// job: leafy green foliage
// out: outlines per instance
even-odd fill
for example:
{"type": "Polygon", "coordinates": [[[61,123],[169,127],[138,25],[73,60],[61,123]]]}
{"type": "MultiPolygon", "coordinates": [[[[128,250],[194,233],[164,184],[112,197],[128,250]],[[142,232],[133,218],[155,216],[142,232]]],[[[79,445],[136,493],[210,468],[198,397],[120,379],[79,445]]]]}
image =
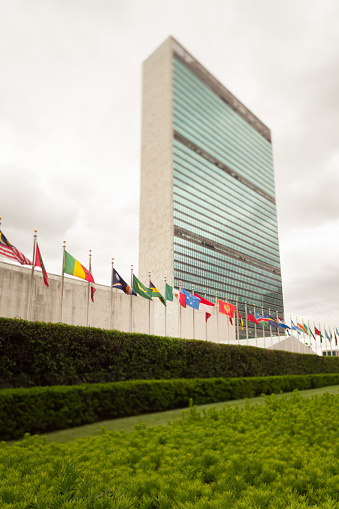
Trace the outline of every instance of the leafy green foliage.
{"type": "Polygon", "coordinates": [[[130,380],[151,379],[254,377],[286,375],[298,375],[320,373],[339,373],[339,359],[334,357],[323,357],[243,346],[219,344],[211,342],[149,336],[145,334],[134,334],[98,329],[57,324],[0,318],[0,388],[57,385],[73,385],[85,383],[101,383],[130,380]]]}
{"type": "Polygon", "coordinates": [[[128,509],[249,509],[334,508],[338,506],[339,487],[338,445],[339,395],[328,395],[305,400],[296,391],[291,397],[268,395],[264,405],[247,405],[242,411],[237,407],[227,407],[219,412],[214,409],[200,414],[193,406],[183,413],[182,419],[166,426],[150,427],[140,426],[132,433],[102,431],[101,436],[82,439],[66,444],[48,444],[42,439],[27,436],[25,441],[9,446],[2,442],[0,449],[0,508],[5,509],[111,508],[128,509]]]}
{"type": "Polygon", "coordinates": [[[22,437],[26,432],[40,433],[67,428],[102,420],[187,407],[191,399],[196,404],[204,404],[235,399],[249,398],[265,394],[284,392],[291,392],[295,389],[302,390],[339,384],[339,374],[324,374],[322,375],[295,375],[276,377],[263,377],[216,379],[144,380],[74,386],[58,386],[0,390],[0,439],[7,440],[22,437]]]}

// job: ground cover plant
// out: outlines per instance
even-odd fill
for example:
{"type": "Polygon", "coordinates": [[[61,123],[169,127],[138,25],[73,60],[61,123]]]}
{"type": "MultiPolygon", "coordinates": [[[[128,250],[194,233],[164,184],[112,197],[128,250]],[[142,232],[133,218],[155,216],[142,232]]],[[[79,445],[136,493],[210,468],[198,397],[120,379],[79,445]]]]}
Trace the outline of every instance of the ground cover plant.
{"type": "Polygon", "coordinates": [[[10,446],[2,443],[0,450],[0,507],[4,509],[90,508],[141,509],[219,509],[223,508],[246,509],[270,508],[281,509],[320,507],[330,509],[338,507],[339,487],[338,441],[339,395],[327,394],[306,399],[295,393],[291,396],[266,396],[264,405],[246,405],[242,411],[235,407],[227,407],[219,412],[213,409],[201,414],[193,407],[179,420],[167,426],[151,427],[139,426],[132,433],[102,431],[101,436],[82,439],[66,444],[47,444],[40,438],[34,437],[10,446]]]}
{"type": "Polygon", "coordinates": [[[26,387],[60,385],[73,385],[87,383],[104,383],[117,381],[149,379],[256,377],[286,375],[298,375],[322,373],[339,373],[339,359],[335,357],[322,357],[315,355],[307,355],[278,350],[263,349],[241,345],[230,345],[211,342],[125,333],[117,330],[106,330],[90,327],[85,327],[11,319],[0,317],[0,388],[26,387]]]}

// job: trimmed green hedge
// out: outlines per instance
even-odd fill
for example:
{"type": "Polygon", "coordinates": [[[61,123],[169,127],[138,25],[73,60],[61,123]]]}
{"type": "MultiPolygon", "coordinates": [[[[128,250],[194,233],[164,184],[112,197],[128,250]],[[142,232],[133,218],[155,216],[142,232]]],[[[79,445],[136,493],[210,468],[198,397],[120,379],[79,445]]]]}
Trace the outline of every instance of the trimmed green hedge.
{"type": "Polygon", "coordinates": [[[292,374],[339,373],[339,358],[300,354],[276,350],[261,349],[253,347],[221,344],[203,341],[151,336],[144,334],[133,334],[99,329],[21,320],[0,318],[0,388],[41,386],[48,385],[68,385],[86,383],[103,383],[128,380],[147,379],[196,378],[271,376],[292,374]]]}
{"type": "Polygon", "coordinates": [[[27,389],[5,389],[0,391],[0,439],[7,440],[20,437],[26,432],[41,433],[85,424],[105,419],[109,419],[179,408],[187,407],[191,397],[195,405],[235,399],[254,397],[258,395],[292,391],[339,384],[339,373],[318,375],[268,377],[236,378],[160,380],[146,381],[145,380],[76,386],[39,387],[27,389]]]}

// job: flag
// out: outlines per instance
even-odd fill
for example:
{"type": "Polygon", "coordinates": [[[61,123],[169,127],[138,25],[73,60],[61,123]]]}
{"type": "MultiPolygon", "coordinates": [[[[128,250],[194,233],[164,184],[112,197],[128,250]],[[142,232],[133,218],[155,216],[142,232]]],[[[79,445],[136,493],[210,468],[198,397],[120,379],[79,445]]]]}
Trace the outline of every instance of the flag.
{"type": "Polygon", "coordinates": [[[337,336],[335,332],[334,331],[335,344],[337,347],[337,336]]]}
{"type": "Polygon", "coordinates": [[[265,313],[264,312],[264,317],[269,319],[267,323],[271,326],[277,328],[278,328],[278,324],[277,320],[273,318],[273,317],[265,313]]]}
{"type": "Polygon", "coordinates": [[[240,312],[239,308],[238,310],[238,318],[241,328],[242,331],[243,329],[243,322],[240,312]]]}
{"type": "Polygon", "coordinates": [[[255,316],[249,312],[247,312],[247,318],[249,322],[253,322],[253,323],[257,324],[261,323],[255,318],[255,316]]]}
{"type": "Polygon", "coordinates": [[[40,267],[42,270],[43,279],[45,286],[49,287],[47,273],[43,262],[39,247],[37,242],[36,242],[35,261],[35,265],[36,267],[40,267]]]}
{"type": "Polygon", "coordinates": [[[93,277],[89,271],[82,264],[71,256],[66,250],[65,253],[65,258],[63,272],[85,280],[93,283],[95,282],[93,277]]]}
{"type": "Polygon", "coordinates": [[[205,319],[206,323],[209,317],[210,319],[211,314],[210,311],[213,311],[209,308],[214,307],[215,307],[215,304],[202,297],[196,293],[193,294],[200,299],[200,302],[199,309],[205,311],[205,319]]]}
{"type": "Polygon", "coordinates": [[[280,319],[279,316],[277,318],[279,326],[285,329],[292,329],[280,319]]]}
{"type": "Polygon", "coordinates": [[[308,335],[312,335],[310,333],[310,329],[303,323],[303,326],[308,335]]]}
{"type": "Polygon", "coordinates": [[[225,302],[219,299],[219,313],[220,313],[224,314],[231,318],[233,318],[235,312],[236,306],[225,302]]]}
{"type": "Polygon", "coordinates": [[[22,265],[32,265],[32,262],[22,253],[17,249],[9,242],[1,231],[0,232],[0,254],[19,262],[22,265]]]}
{"type": "Polygon", "coordinates": [[[296,330],[300,336],[301,330],[301,329],[293,323],[292,319],[291,321],[291,326],[292,330],[296,330]]]}
{"type": "Polygon", "coordinates": [[[152,289],[148,288],[133,274],[133,290],[141,296],[149,300],[152,300],[152,296],[153,294],[152,289]]]}
{"type": "Polygon", "coordinates": [[[320,340],[322,343],[323,334],[322,336],[321,330],[318,330],[314,325],[315,333],[315,334],[320,336],[320,340]]]}
{"type": "Polygon", "coordinates": [[[307,331],[303,325],[297,322],[297,326],[304,332],[307,334],[307,331]]]}
{"type": "Polygon", "coordinates": [[[337,328],[336,327],[336,332],[338,336],[339,334],[339,332],[337,328]]]}
{"type": "Polygon", "coordinates": [[[166,283],[166,301],[171,301],[172,303],[173,299],[173,287],[171,286],[166,283]]]}
{"type": "MultiPolygon", "coordinates": [[[[96,291],[96,290],[93,283],[90,283],[91,299],[94,304],[94,294],[96,291]]],[[[93,278],[93,275],[91,265],[91,261],[90,259],[89,271],[93,278]]]]}
{"type": "Polygon", "coordinates": [[[184,294],[175,289],[173,289],[173,295],[179,302],[182,307],[186,308],[186,299],[184,294]]]}
{"type": "Polygon", "coordinates": [[[154,297],[158,297],[161,302],[166,306],[166,301],[159,291],[153,284],[154,283],[150,282],[150,289],[152,290],[153,294],[152,296],[154,297]]]}
{"type": "Polygon", "coordinates": [[[115,269],[113,267],[113,274],[112,287],[118,289],[122,290],[124,293],[136,296],[137,295],[131,288],[121,277],[115,269]]]}
{"type": "Polygon", "coordinates": [[[197,310],[199,309],[200,299],[194,295],[190,293],[184,289],[182,289],[182,293],[183,293],[186,299],[186,303],[188,306],[193,308],[197,310]]]}
{"type": "Polygon", "coordinates": [[[262,322],[268,323],[269,319],[264,317],[264,316],[261,315],[257,312],[255,312],[255,317],[257,321],[262,322]]]}
{"type": "Polygon", "coordinates": [[[326,330],[325,328],[325,335],[328,340],[331,341],[331,339],[329,335],[326,330]]]}

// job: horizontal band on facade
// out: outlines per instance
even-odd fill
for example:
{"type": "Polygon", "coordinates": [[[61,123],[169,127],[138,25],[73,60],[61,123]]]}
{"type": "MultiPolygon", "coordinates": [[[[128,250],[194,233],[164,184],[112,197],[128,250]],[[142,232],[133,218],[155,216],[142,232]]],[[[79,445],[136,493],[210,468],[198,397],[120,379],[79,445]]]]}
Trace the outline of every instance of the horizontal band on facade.
{"type": "Polygon", "coordinates": [[[199,155],[213,164],[223,171],[237,180],[255,192],[275,205],[275,198],[273,197],[257,186],[254,183],[242,176],[237,172],[233,170],[229,167],[200,147],[193,142],[189,140],[181,134],[176,131],[175,130],[173,134],[175,139],[189,148],[199,155]]]}
{"type": "Polygon", "coordinates": [[[194,243],[198,244],[228,256],[235,259],[241,260],[249,264],[268,271],[281,276],[281,272],[278,268],[271,265],[265,262],[260,261],[250,256],[245,255],[241,252],[231,248],[227,247],[222,244],[206,238],[200,235],[191,232],[183,228],[174,225],[174,236],[185,238],[189,240],[194,243]]]}

